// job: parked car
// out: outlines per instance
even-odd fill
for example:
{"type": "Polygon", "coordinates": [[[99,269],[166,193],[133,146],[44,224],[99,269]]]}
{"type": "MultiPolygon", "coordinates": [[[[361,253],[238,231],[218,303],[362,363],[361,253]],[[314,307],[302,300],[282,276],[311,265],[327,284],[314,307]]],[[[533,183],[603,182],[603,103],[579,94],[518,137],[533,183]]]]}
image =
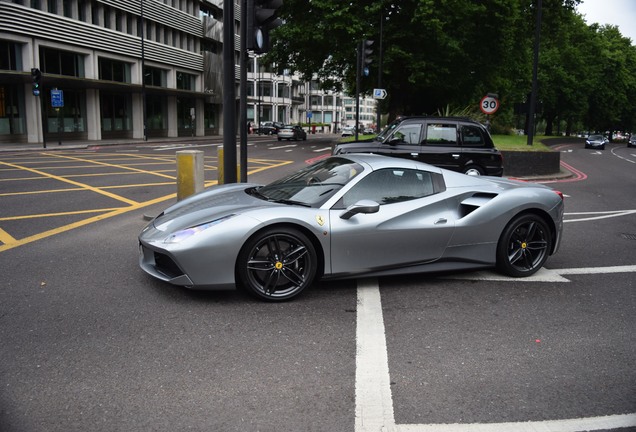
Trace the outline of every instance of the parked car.
{"type": "Polygon", "coordinates": [[[280,129],[283,125],[282,123],[276,122],[271,122],[267,121],[269,122],[263,122],[257,130],[257,134],[272,135],[277,134],[280,129]]]}
{"type": "Polygon", "coordinates": [[[355,127],[353,126],[346,126],[342,128],[341,132],[341,136],[344,137],[354,136],[355,134],[355,127]]]}
{"type": "Polygon", "coordinates": [[[307,140],[307,134],[300,126],[296,125],[285,125],[279,129],[278,134],[278,140],[280,141],[283,139],[292,140],[300,140],[298,139],[307,140]]]}
{"type": "Polygon", "coordinates": [[[487,128],[479,123],[465,118],[445,117],[418,117],[399,117],[374,138],[353,143],[345,143],[334,146],[333,154],[358,153],[375,153],[390,156],[416,160],[461,173],[473,175],[503,176],[503,159],[501,153],[496,149],[487,128]]]}
{"type": "Polygon", "coordinates": [[[633,147],[636,146],[636,134],[631,134],[627,143],[628,148],[629,147],[633,147]]]}
{"type": "Polygon", "coordinates": [[[375,132],[375,130],[373,128],[367,127],[363,129],[363,134],[368,135],[374,134],[375,132]]]}
{"type": "Polygon", "coordinates": [[[369,275],[382,276],[495,267],[500,272],[513,278],[533,275],[559,247],[563,225],[563,194],[543,185],[506,179],[467,176],[418,162],[369,154],[360,154],[326,158],[266,185],[239,183],[216,186],[182,200],[163,211],[140,232],[140,268],[157,279],[176,285],[196,289],[223,289],[240,287],[258,298],[269,301],[283,301],[297,296],[317,279],[333,279],[369,275]]]}
{"type": "Polygon", "coordinates": [[[604,150],[606,144],[610,141],[602,135],[598,134],[593,135],[589,135],[586,140],[585,144],[585,148],[596,149],[604,150]]]}

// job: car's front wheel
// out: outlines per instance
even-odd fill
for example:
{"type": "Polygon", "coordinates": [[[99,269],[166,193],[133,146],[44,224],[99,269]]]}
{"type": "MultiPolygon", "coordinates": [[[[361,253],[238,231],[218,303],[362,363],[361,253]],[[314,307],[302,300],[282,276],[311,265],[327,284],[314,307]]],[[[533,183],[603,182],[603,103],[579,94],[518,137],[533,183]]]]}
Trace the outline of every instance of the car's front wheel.
{"type": "Polygon", "coordinates": [[[259,233],[245,244],[239,256],[237,264],[237,273],[241,286],[251,294],[261,299],[272,301],[281,301],[288,300],[298,295],[313,282],[317,267],[317,254],[312,242],[301,232],[292,228],[272,228],[259,233]]]}
{"type": "Polygon", "coordinates": [[[533,275],[542,267],[548,258],[552,243],[552,238],[548,226],[541,217],[531,214],[515,217],[506,227],[499,240],[497,248],[497,267],[500,272],[513,277],[525,277],[533,275]]]}

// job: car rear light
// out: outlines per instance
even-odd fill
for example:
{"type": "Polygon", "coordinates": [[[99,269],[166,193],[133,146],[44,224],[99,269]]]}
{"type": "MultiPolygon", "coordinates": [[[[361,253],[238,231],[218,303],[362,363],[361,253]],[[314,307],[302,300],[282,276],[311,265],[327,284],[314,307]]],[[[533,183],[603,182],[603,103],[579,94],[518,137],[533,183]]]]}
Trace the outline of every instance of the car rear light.
{"type": "Polygon", "coordinates": [[[557,190],[554,190],[555,193],[560,197],[562,201],[564,200],[564,196],[562,192],[557,190]]]}

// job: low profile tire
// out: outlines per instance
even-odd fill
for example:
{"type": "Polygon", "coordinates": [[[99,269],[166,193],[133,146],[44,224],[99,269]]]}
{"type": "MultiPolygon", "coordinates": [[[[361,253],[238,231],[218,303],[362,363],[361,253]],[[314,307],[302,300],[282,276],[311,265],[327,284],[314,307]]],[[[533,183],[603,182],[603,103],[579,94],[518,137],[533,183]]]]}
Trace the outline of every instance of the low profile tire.
{"type": "Polygon", "coordinates": [[[464,174],[469,175],[476,176],[480,176],[485,174],[483,169],[480,167],[476,165],[468,165],[464,170],[464,174]]]}
{"type": "Polygon", "coordinates": [[[514,277],[525,277],[533,275],[542,267],[548,258],[552,243],[552,239],[549,228],[543,219],[536,215],[529,214],[516,217],[507,225],[500,238],[497,248],[497,269],[503,274],[514,277]]]}
{"type": "Polygon", "coordinates": [[[290,228],[272,228],[259,233],[245,244],[239,256],[237,264],[237,274],[242,288],[255,297],[270,301],[282,301],[291,299],[297,296],[312,283],[316,274],[317,264],[317,255],[314,247],[310,240],[300,231],[290,228]]]}

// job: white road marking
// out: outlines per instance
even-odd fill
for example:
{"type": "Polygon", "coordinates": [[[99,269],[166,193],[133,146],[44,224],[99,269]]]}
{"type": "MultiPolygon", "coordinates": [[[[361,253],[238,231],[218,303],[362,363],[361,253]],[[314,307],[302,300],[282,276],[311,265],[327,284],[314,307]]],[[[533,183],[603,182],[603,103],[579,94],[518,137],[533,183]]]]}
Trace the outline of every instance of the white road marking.
{"type": "Polygon", "coordinates": [[[321,152],[330,151],[333,149],[330,147],[324,147],[326,148],[316,149],[312,150],[312,152],[321,152]]]}
{"type": "Polygon", "coordinates": [[[461,424],[419,425],[398,425],[397,432],[575,432],[622,428],[636,425],[636,414],[625,414],[599,417],[530,422],[487,424],[461,424]]]}
{"type": "Polygon", "coordinates": [[[167,145],[159,146],[152,149],[155,151],[162,151],[180,149],[198,148],[205,147],[220,147],[223,145],[219,144],[178,144],[174,145],[167,145]]]}
{"type": "Polygon", "coordinates": [[[395,424],[388,363],[388,357],[380,294],[377,279],[363,279],[358,281],[357,300],[356,357],[356,382],[355,397],[356,401],[355,422],[355,432],[394,432],[395,424]]]}
{"type": "MultiPolygon", "coordinates": [[[[636,427],[636,413],[572,419],[524,422],[456,424],[408,424],[396,425],[390,383],[390,377],[386,339],[379,286],[376,278],[358,280],[357,302],[355,407],[355,432],[539,432],[574,432],[631,427],[636,427]]],[[[551,270],[544,269],[547,273],[559,276],[563,274],[591,274],[625,272],[636,272],[636,265],[607,267],[551,270]]],[[[524,281],[532,281],[525,277],[524,281]]]]}
{"type": "Polygon", "coordinates": [[[272,147],[267,148],[270,150],[282,149],[287,148],[294,148],[298,146],[295,144],[291,144],[287,145],[284,145],[272,147]]]}
{"type": "Polygon", "coordinates": [[[575,222],[588,221],[604,219],[623,216],[634,214],[636,214],[636,210],[621,210],[619,211],[591,212],[586,212],[566,213],[565,216],[592,215],[598,215],[595,216],[577,219],[572,219],[564,220],[564,223],[575,222]]]}
{"type": "Polygon", "coordinates": [[[570,282],[570,280],[562,276],[565,275],[598,274],[621,273],[632,273],[636,272],[636,265],[626,265],[624,266],[614,266],[606,267],[584,268],[548,269],[542,268],[532,276],[523,278],[515,278],[502,275],[493,271],[481,271],[445,276],[442,279],[463,280],[499,281],[518,282],[570,282]]]}
{"type": "MultiPolygon", "coordinates": [[[[621,159],[631,163],[636,163],[636,160],[632,160],[622,156],[616,153],[616,150],[623,147],[616,147],[611,150],[612,155],[613,155],[621,159]]],[[[630,154],[630,156],[636,158],[636,154],[630,154]]]]}

